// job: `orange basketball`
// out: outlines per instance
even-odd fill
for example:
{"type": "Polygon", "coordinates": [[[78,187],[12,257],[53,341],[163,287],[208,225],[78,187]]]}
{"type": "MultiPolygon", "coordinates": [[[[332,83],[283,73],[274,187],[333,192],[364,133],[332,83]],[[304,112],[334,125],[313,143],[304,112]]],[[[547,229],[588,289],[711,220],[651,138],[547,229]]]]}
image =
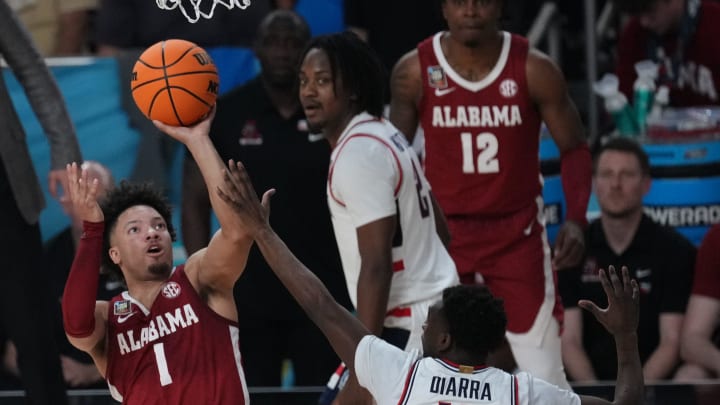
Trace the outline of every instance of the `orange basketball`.
{"type": "Polygon", "coordinates": [[[158,120],[172,126],[189,126],[196,123],[205,116],[215,103],[219,87],[219,79],[216,66],[206,51],[192,42],[176,39],[171,39],[156,43],[144,51],[134,66],[131,83],[132,95],[136,104],[145,116],[152,120],[158,120]]]}

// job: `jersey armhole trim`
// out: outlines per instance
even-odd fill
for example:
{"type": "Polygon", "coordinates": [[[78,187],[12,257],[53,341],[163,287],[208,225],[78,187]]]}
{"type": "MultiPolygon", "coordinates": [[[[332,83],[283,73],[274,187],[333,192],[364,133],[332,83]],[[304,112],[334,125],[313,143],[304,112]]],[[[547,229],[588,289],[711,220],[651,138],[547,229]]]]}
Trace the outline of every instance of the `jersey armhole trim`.
{"type": "Polygon", "coordinates": [[[364,133],[357,133],[348,137],[338,146],[338,150],[334,160],[331,165],[328,173],[329,193],[331,198],[336,202],[343,207],[346,207],[345,203],[335,196],[332,185],[333,176],[335,164],[339,158],[345,145],[352,139],[362,137],[374,139],[381,143],[389,149],[392,154],[398,169],[399,178],[394,190],[394,197],[397,198],[403,181],[403,173],[400,161],[395,151],[388,142],[375,135],[364,133]]]}

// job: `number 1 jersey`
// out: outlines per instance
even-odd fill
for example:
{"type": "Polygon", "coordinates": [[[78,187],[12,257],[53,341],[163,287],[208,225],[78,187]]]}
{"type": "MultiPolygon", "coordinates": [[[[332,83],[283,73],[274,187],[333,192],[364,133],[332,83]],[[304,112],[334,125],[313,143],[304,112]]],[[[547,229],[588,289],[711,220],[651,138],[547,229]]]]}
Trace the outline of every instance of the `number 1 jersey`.
{"type": "Polygon", "coordinates": [[[425,138],[425,172],[441,207],[447,215],[473,215],[488,216],[509,214],[534,204],[542,189],[539,159],[539,132],[541,119],[530,97],[526,80],[527,40],[522,37],[503,32],[503,45],[496,65],[483,80],[473,82],[465,79],[453,69],[443,54],[441,46],[442,31],[418,45],[418,55],[421,65],[423,94],[418,107],[425,138]]]}
{"type": "Polygon", "coordinates": [[[107,354],[106,378],[113,398],[125,404],[172,404],[241,405],[250,403],[241,362],[237,323],[224,318],[209,308],[194,289],[187,277],[182,266],[177,266],[149,309],[125,292],[110,300],[108,317],[107,354]]]}

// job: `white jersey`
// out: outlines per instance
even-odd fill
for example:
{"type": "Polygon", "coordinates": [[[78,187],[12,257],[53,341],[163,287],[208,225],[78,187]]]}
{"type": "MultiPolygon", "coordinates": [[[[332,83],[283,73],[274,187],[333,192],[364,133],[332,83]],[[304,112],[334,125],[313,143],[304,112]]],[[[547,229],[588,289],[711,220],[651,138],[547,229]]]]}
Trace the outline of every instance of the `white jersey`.
{"type": "Polygon", "coordinates": [[[397,215],[397,224],[392,253],[394,272],[389,293],[388,310],[418,302],[437,296],[447,287],[458,283],[455,265],[437,234],[429,186],[414,152],[400,132],[387,121],[362,113],[353,118],[339,139],[332,153],[328,179],[328,201],[350,298],[357,308],[357,288],[361,262],[356,231],[359,227],[389,216],[397,215]]]}
{"type": "Polygon", "coordinates": [[[536,378],[525,372],[514,375],[492,367],[471,367],[461,366],[436,358],[420,358],[417,351],[405,352],[372,335],[363,337],[356,350],[355,359],[355,372],[361,386],[365,387],[374,397],[378,405],[435,405],[439,404],[466,405],[476,404],[493,405],[577,405],[581,403],[578,395],[536,378]]]}

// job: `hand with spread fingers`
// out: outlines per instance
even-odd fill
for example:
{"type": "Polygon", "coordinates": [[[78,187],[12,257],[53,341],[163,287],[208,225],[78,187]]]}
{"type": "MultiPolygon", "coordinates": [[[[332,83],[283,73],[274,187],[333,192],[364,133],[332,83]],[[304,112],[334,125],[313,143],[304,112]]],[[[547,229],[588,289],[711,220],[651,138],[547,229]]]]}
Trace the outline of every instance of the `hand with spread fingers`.
{"type": "Polygon", "coordinates": [[[608,299],[608,307],[604,309],[600,309],[596,304],[588,300],[580,300],[578,305],[592,313],[601,324],[614,336],[618,336],[637,332],[639,313],[639,287],[635,279],[630,279],[627,267],[623,266],[621,270],[621,280],[613,266],[609,266],[607,273],[602,268],[599,272],[600,281],[608,299]]]}
{"type": "Polygon", "coordinates": [[[89,179],[88,170],[84,169],[79,173],[78,163],[74,163],[66,165],[68,184],[66,192],[71,202],[73,212],[79,219],[89,222],[101,222],[105,219],[103,213],[97,201],[97,195],[99,183],[98,179],[89,179]]]}
{"type": "Polygon", "coordinates": [[[248,174],[244,166],[241,162],[235,163],[232,159],[228,163],[228,168],[224,170],[224,182],[226,190],[218,188],[217,192],[221,199],[231,206],[238,215],[242,222],[247,232],[254,236],[264,229],[269,229],[270,198],[275,193],[275,189],[271,189],[263,193],[262,202],[259,201],[248,174]]]}

